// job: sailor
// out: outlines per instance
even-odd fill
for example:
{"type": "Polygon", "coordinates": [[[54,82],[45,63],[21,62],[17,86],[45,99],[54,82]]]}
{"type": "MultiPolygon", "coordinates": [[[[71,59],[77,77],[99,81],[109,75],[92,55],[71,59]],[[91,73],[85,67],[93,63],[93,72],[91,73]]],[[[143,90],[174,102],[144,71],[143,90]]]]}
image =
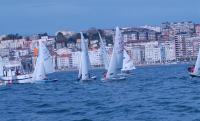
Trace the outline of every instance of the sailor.
{"type": "Polygon", "coordinates": [[[19,75],[19,69],[16,69],[16,75],[19,75]]]}
{"type": "Polygon", "coordinates": [[[194,71],[195,65],[192,65],[192,66],[188,68],[188,71],[191,73],[195,72],[194,71]]]}
{"type": "Polygon", "coordinates": [[[77,80],[81,80],[82,76],[82,75],[81,73],[80,78],[79,76],[77,80]]]}
{"type": "Polygon", "coordinates": [[[130,71],[128,70],[124,72],[127,74],[130,74],[130,71]]]}
{"type": "Polygon", "coordinates": [[[11,79],[10,81],[9,79],[8,84],[12,84],[13,83],[11,79]]]}
{"type": "Polygon", "coordinates": [[[193,65],[191,69],[191,72],[195,72],[194,71],[195,66],[193,65]]]}
{"type": "Polygon", "coordinates": [[[106,78],[107,71],[106,71],[103,73],[103,77],[106,78]]]}

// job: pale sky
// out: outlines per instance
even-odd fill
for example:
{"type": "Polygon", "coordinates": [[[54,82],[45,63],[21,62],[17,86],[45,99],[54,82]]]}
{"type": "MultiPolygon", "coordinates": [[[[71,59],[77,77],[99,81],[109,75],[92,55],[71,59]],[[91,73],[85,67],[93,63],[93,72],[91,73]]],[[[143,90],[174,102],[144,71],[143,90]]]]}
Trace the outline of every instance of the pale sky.
{"type": "Polygon", "coordinates": [[[16,33],[25,34],[32,34],[42,32],[47,32],[53,34],[59,30],[66,30],[79,31],[84,30],[91,27],[104,28],[114,28],[115,26],[124,27],[129,26],[154,25],[159,25],[163,22],[168,21],[173,22],[178,21],[191,21],[195,22],[200,23],[200,0],[0,0],[0,34],[16,33]]]}

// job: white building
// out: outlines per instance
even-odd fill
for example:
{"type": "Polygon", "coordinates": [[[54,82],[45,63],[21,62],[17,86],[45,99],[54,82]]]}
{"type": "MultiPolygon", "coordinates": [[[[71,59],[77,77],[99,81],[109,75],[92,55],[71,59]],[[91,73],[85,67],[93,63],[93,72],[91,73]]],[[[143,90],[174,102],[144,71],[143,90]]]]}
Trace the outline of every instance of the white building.
{"type": "Polygon", "coordinates": [[[198,54],[200,46],[200,37],[198,36],[194,37],[191,37],[185,38],[185,57],[190,58],[196,58],[198,54]]]}
{"type": "Polygon", "coordinates": [[[102,60],[100,52],[100,49],[97,50],[89,51],[89,57],[91,65],[92,66],[98,67],[102,65],[102,60]]]}
{"type": "Polygon", "coordinates": [[[142,45],[135,45],[131,44],[126,46],[126,50],[127,50],[129,54],[131,59],[132,59],[134,64],[136,65],[143,64],[145,60],[145,47],[142,45]]]}
{"type": "Polygon", "coordinates": [[[71,57],[69,59],[70,67],[75,68],[79,68],[81,59],[80,55],[80,51],[75,51],[77,52],[73,52],[69,53],[71,54],[71,57]]]}
{"type": "Polygon", "coordinates": [[[15,54],[15,57],[19,57],[29,55],[30,53],[30,49],[28,48],[18,48],[20,49],[16,49],[14,50],[15,54]]]}
{"type": "Polygon", "coordinates": [[[164,41],[160,43],[159,42],[161,51],[161,56],[162,62],[166,62],[175,61],[176,60],[176,56],[175,51],[176,53],[175,48],[175,42],[173,41],[164,41]]]}
{"type": "Polygon", "coordinates": [[[161,61],[161,51],[159,46],[158,41],[150,41],[152,42],[147,42],[137,43],[134,45],[139,45],[144,46],[145,50],[144,54],[145,62],[148,64],[160,63],[161,61]]]}
{"type": "Polygon", "coordinates": [[[161,27],[157,26],[153,26],[145,25],[146,26],[141,26],[141,28],[145,28],[151,30],[158,32],[161,32],[161,27]]]}
{"type": "Polygon", "coordinates": [[[26,40],[24,39],[17,39],[15,40],[1,40],[0,43],[0,49],[5,48],[15,49],[18,48],[23,48],[24,44],[26,40]]]}
{"type": "Polygon", "coordinates": [[[57,55],[56,54],[57,68],[60,69],[65,69],[70,67],[70,59],[71,55],[69,50],[66,48],[62,48],[60,49],[59,49],[56,51],[57,55]]]}
{"type": "Polygon", "coordinates": [[[57,58],[57,68],[60,69],[65,69],[70,67],[70,62],[69,61],[70,55],[64,54],[60,55],[58,55],[57,58]]]}
{"type": "Polygon", "coordinates": [[[153,63],[157,63],[161,62],[161,54],[160,47],[158,45],[158,41],[154,41],[156,42],[151,42],[145,43],[144,47],[145,45],[145,59],[146,63],[151,63],[149,64],[153,63]]]}

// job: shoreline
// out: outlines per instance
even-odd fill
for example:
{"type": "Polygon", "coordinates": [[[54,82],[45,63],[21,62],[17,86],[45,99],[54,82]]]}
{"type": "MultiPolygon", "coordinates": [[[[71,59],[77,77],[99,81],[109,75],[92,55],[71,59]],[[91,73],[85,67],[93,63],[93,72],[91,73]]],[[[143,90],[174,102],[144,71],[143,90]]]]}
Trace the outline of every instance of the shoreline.
{"type": "MultiPolygon", "coordinates": [[[[189,64],[193,62],[175,62],[173,63],[164,63],[150,64],[144,64],[136,65],[136,69],[137,67],[141,67],[156,66],[163,66],[172,65],[185,64],[189,64]]],[[[54,71],[56,72],[69,72],[78,71],[78,68],[68,68],[67,69],[59,70],[54,71]]],[[[104,69],[104,67],[92,67],[91,70],[104,69]]]]}

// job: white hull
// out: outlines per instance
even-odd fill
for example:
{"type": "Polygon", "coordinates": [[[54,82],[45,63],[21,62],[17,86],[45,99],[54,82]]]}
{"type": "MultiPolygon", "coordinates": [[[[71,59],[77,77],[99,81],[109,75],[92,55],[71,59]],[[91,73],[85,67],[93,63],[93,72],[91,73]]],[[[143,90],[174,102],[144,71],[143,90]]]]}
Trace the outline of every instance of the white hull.
{"type": "Polygon", "coordinates": [[[80,81],[91,81],[96,80],[97,77],[95,76],[90,77],[92,78],[84,79],[85,80],[81,79],[80,81]]]}
{"type": "Polygon", "coordinates": [[[129,72],[131,73],[125,73],[121,72],[123,73],[118,74],[118,76],[125,76],[125,77],[134,75],[134,73],[129,72]]]}
{"type": "Polygon", "coordinates": [[[123,76],[119,77],[115,77],[107,79],[106,78],[102,78],[101,81],[117,81],[126,80],[126,77],[121,77],[123,76]]]}
{"type": "Polygon", "coordinates": [[[1,77],[1,80],[5,82],[19,83],[31,83],[32,82],[32,78],[31,74],[26,74],[24,75],[10,76],[5,77],[1,77]]]}
{"type": "Polygon", "coordinates": [[[193,77],[200,77],[200,75],[198,74],[190,73],[189,71],[189,75],[193,77]]]}

